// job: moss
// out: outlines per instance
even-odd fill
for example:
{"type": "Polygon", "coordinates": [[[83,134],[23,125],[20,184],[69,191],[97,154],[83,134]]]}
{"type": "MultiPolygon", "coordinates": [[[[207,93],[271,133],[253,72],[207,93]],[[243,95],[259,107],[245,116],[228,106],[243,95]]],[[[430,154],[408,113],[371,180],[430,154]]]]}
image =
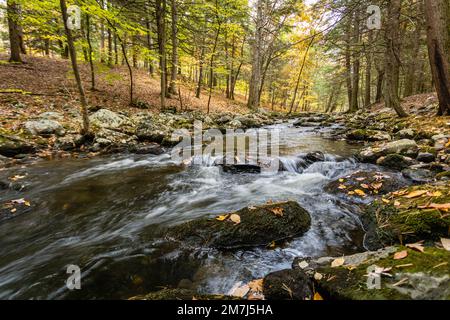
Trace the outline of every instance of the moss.
{"type": "MultiPolygon", "coordinates": [[[[317,281],[317,289],[322,296],[329,299],[370,300],[385,300],[412,299],[409,295],[403,293],[391,286],[399,281],[396,275],[422,273],[426,276],[440,277],[445,276],[450,274],[450,252],[442,249],[434,248],[425,248],[424,254],[404,247],[398,247],[397,251],[406,250],[408,254],[406,258],[399,260],[395,260],[392,255],[386,258],[379,260],[374,263],[364,263],[354,267],[344,266],[336,268],[329,266],[319,268],[315,270],[325,276],[321,281],[317,281]],[[390,269],[389,273],[394,277],[381,277],[381,289],[368,289],[367,280],[368,268],[373,265],[390,269]]],[[[447,299],[446,293],[441,291],[437,294],[443,294],[447,299]]]]}
{"type": "Polygon", "coordinates": [[[235,297],[223,295],[214,295],[198,294],[197,292],[185,289],[172,289],[166,288],[159,291],[150,293],[145,295],[136,296],[128,299],[131,300],[237,300],[237,298],[235,297]]]}
{"type": "Polygon", "coordinates": [[[448,237],[450,230],[450,215],[446,214],[445,209],[440,210],[433,208],[433,204],[445,204],[450,203],[449,187],[450,183],[438,183],[412,187],[392,193],[385,197],[383,201],[377,200],[368,206],[362,216],[362,221],[368,232],[368,240],[372,245],[371,249],[379,248],[382,244],[391,244],[401,241],[430,240],[439,240],[440,237],[448,237]],[[416,192],[417,196],[411,196],[416,192]]]}
{"type": "Polygon", "coordinates": [[[170,228],[166,234],[170,238],[194,246],[209,246],[221,249],[231,249],[255,246],[267,246],[273,241],[282,241],[304,233],[309,229],[311,222],[309,214],[296,202],[287,202],[281,203],[271,204],[253,208],[245,208],[234,213],[240,216],[241,221],[238,225],[229,219],[222,221],[212,218],[204,218],[195,220],[170,228]],[[274,211],[281,211],[280,215],[275,214],[274,211]]]}
{"type": "Polygon", "coordinates": [[[439,172],[436,176],[436,179],[440,180],[441,179],[446,178],[450,178],[450,171],[445,171],[440,173],[439,172]]]}

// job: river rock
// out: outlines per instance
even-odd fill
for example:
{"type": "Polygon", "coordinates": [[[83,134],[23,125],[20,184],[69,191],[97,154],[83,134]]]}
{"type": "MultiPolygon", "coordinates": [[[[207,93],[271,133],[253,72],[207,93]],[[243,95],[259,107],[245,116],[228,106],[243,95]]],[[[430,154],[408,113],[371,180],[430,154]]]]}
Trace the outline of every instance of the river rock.
{"type": "Polygon", "coordinates": [[[84,138],[83,136],[79,134],[74,134],[76,135],[69,135],[62,137],[60,137],[57,139],[55,144],[56,148],[67,151],[72,150],[80,146],[83,142],[84,138]]]}
{"type": "Polygon", "coordinates": [[[195,300],[237,300],[238,298],[230,296],[224,295],[201,294],[193,290],[187,289],[170,289],[166,288],[159,291],[153,292],[143,295],[135,296],[128,299],[131,300],[195,300]]]}
{"type": "Polygon", "coordinates": [[[156,144],[142,145],[138,144],[140,145],[132,145],[129,147],[129,151],[136,154],[146,154],[159,155],[165,152],[164,151],[164,150],[160,145],[156,144]]]}
{"type": "Polygon", "coordinates": [[[358,171],[349,175],[333,181],[328,184],[325,188],[326,191],[332,194],[342,194],[348,196],[362,197],[356,193],[355,190],[360,190],[369,195],[382,195],[396,190],[407,185],[407,182],[402,178],[391,173],[386,173],[374,171],[358,171]]]}
{"type": "Polygon", "coordinates": [[[229,164],[224,164],[219,166],[223,167],[222,168],[224,172],[229,173],[235,174],[244,173],[248,173],[257,174],[261,173],[262,170],[260,166],[256,165],[246,164],[233,164],[227,165],[229,164]]]}
{"type": "Polygon", "coordinates": [[[403,140],[399,140],[387,143],[382,146],[381,147],[381,151],[384,155],[396,153],[405,154],[409,154],[410,150],[418,151],[418,147],[417,144],[414,140],[402,139],[403,140]]]}
{"type": "Polygon", "coordinates": [[[396,193],[392,193],[387,196],[388,201],[375,200],[372,204],[368,205],[361,216],[361,220],[367,232],[366,237],[366,246],[370,249],[377,249],[386,245],[398,243],[401,239],[404,243],[408,243],[423,240],[427,240],[438,241],[441,237],[448,238],[450,230],[450,216],[442,214],[437,206],[450,202],[448,192],[450,185],[450,181],[443,181],[441,182],[409,187],[396,193]],[[415,197],[414,192],[420,194],[415,197]],[[413,195],[406,197],[405,195],[413,195]],[[377,222],[381,222],[380,226],[377,222]]]}
{"type": "Polygon", "coordinates": [[[7,157],[13,157],[21,154],[25,154],[32,153],[36,151],[36,147],[32,144],[25,141],[19,138],[3,136],[0,136],[0,155],[7,157]]]}
{"type": "Polygon", "coordinates": [[[384,131],[374,130],[356,129],[351,131],[351,132],[347,134],[347,138],[350,140],[361,141],[388,141],[392,140],[391,136],[386,132],[384,131]]]}
{"type": "Polygon", "coordinates": [[[185,245],[196,247],[207,246],[220,249],[234,249],[247,247],[266,246],[275,241],[279,241],[286,240],[293,237],[301,235],[310,229],[311,219],[309,213],[296,202],[289,201],[289,202],[270,204],[256,207],[248,207],[235,212],[234,215],[225,214],[217,218],[203,218],[191,221],[168,229],[166,238],[181,242],[185,245]]]}
{"type": "Polygon", "coordinates": [[[321,162],[325,161],[325,156],[323,152],[319,151],[315,151],[307,154],[306,155],[304,158],[305,161],[309,164],[310,164],[317,162],[321,162]]]}
{"type": "Polygon", "coordinates": [[[51,120],[60,121],[64,120],[64,115],[58,112],[48,111],[50,112],[45,112],[40,114],[39,117],[40,119],[51,120]]]}
{"type": "Polygon", "coordinates": [[[428,183],[433,181],[435,176],[435,172],[434,174],[431,170],[426,169],[414,168],[407,168],[402,171],[402,175],[406,178],[414,182],[415,183],[428,183]]]}
{"type": "Polygon", "coordinates": [[[416,159],[417,161],[425,163],[430,163],[435,161],[436,157],[436,155],[431,153],[430,153],[423,152],[419,153],[416,159]]]}
{"type": "Polygon", "coordinates": [[[311,300],[314,295],[313,282],[301,269],[287,269],[285,270],[278,271],[268,274],[263,281],[263,292],[265,299],[270,300],[311,300]]]}
{"type": "Polygon", "coordinates": [[[63,136],[65,134],[65,130],[59,122],[53,120],[49,120],[43,119],[41,120],[31,121],[27,121],[24,125],[24,126],[28,133],[32,134],[33,135],[44,135],[55,134],[59,136],[63,136]]]}
{"type": "Polygon", "coordinates": [[[101,109],[96,112],[89,117],[90,124],[94,130],[103,128],[106,129],[110,129],[118,131],[129,132],[133,126],[129,118],[123,115],[114,112],[107,109],[101,109]]]}
{"type": "Polygon", "coordinates": [[[378,250],[340,257],[324,257],[317,259],[296,259],[296,264],[308,265],[303,271],[314,281],[316,291],[326,300],[447,300],[450,296],[450,265],[443,263],[450,260],[450,252],[442,249],[431,247],[424,248],[424,253],[402,247],[389,247],[378,250]],[[407,257],[399,261],[394,259],[395,252],[406,251],[407,257]],[[332,263],[339,260],[340,263],[332,263]],[[403,264],[401,268],[396,266],[403,264]]]}
{"type": "Polygon", "coordinates": [[[415,136],[415,132],[414,130],[410,128],[405,128],[407,129],[403,129],[397,132],[396,136],[401,139],[413,139],[415,136]]]}
{"type": "Polygon", "coordinates": [[[162,143],[164,139],[170,138],[170,132],[168,128],[164,125],[155,123],[150,116],[146,116],[141,118],[137,121],[136,129],[135,130],[135,134],[140,141],[145,141],[158,143],[162,143]]]}
{"type": "Polygon", "coordinates": [[[407,168],[411,165],[413,164],[413,159],[403,156],[399,154],[388,154],[388,155],[384,157],[380,157],[377,161],[377,165],[383,166],[392,169],[396,170],[400,170],[400,171],[407,168]]]}
{"type": "Polygon", "coordinates": [[[232,121],[233,120],[231,116],[227,115],[222,115],[224,116],[220,116],[218,119],[217,118],[215,122],[219,125],[223,125],[232,121]]]}

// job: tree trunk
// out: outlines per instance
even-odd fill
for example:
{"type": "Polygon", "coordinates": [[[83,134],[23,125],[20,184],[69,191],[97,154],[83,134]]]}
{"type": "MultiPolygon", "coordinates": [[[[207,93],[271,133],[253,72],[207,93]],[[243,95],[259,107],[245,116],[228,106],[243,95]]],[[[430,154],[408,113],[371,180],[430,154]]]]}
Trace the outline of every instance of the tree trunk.
{"type": "Polygon", "coordinates": [[[88,60],[90,65],[91,77],[91,90],[95,90],[96,86],[95,81],[95,71],[93,61],[93,52],[91,40],[91,36],[90,17],[88,13],[86,16],[86,30],[87,28],[86,37],[88,45],[88,60]]]}
{"type": "Polygon", "coordinates": [[[165,23],[166,7],[166,0],[155,0],[156,10],[155,9],[157,25],[158,43],[159,51],[160,67],[160,71],[161,89],[160,98],[161,100],[160,105],[161,109],[164,109],[166,105],[167,86],[167,74],[166,51],[166,27],[165,23]]]}
{"type": "Polygon", "coordinates": [[[177,94],[177,86],[178,64],[179,64],[178,59],[178,14],[176,0],[171,0],[171,6],[172,24],[171,28],[172,34],[172,56],[171,77],[169,91],[172,94],[177,94]]]}
{"type": "Polygon", "coordinates": [[[263,19],[263,0],[257,0],[256,9],[257,13],[256,22],[256,28],[255,30],[252,48],[252,70],[251,77],[249,85],[249,95],[247,104],[249,109],[256,110],[259,108],[259,91],[261,83],[261,71],[262,63],[261,65],[262,44],[263,30],[264,26],[263,19]]]}
{"type": "MultiPolygon", "coordinates": [[[[371,104],[371,83],[372,75],[371,71],[372,67],[372,53],[371,51],[366,49],[366,65],[365,86],[364,104],[365,108],[368,108],[371,104]]],[[[373,38],[373,34],[372,31],[369,31],[368,42],[368,46],[372,45],[373,38]]]]}
{"type": "Polygon", "coordinates": [[[89,122],[88,111],[87,109],[88,105],[80,75],[77,62],[76,52],[72,35],[67,23],[68,19],[67,8],[65,0],[60,0],[60,4],[65,31],[67,39],[70,57],[71,57],[72,67],[75,77],[79,93],[82,111],[83,125],[82,131],[81,133],[85,136],[89,134],[89,122]]]}
{"type": "Polygon", "coordinates": [[[9,61],[17,63],[23,63],[20,55],[21,51],[20,29],[19,24],[20,9],[19,5],[12,0],[7,0],[7,16],[9,33],[10,47],[10,57],[9,61]]]}
{"type": "Polygon", "coordinates": [[[438,115],[450,115],[450,60],[449,44],[450,38],[450,23],[447,14],[450,10],[446,5],[448,6],[448,0],[427,0],[425,3],[425,13],[427,25],[427,43],[432,74],[434,85],[436,89],[439,101],[439,110],[438,115]]]}
{"type": "Polygon", "coordinates": [[[386,62],[385,75],[386,79],[385,86],[385,99],[386,107],[394,109],[399,117],[407,117],[407,115],[401,106],[400,102],[399,93],[400,52],[400,38],[399,34],[400,26],[401,0],[391,0],[389,4],[386,31],[386,53],[385,58],[386,62]]]}
{"type": "Polygon", "coordinates": [[[350,110],[352,112],[356,112],[359,108],[358,97],[359,91],[360,69],[360,50],[359,48],[360,36],[359,13],[357,9],[354,16],[353,35],[353,55],[352,78],[352,90],[350,110]]]}
{"type": "Polygon", "coordinates": [[[205,45],[205,41],[203,41],[202,46],[200,52],[199,65],[198,78],[198,82],[196,92],[196,98],[198,98],[199,99],[201,95],[201,91],[203,82],[203,73],[204,65],[205,45]]]}
{"type": "Polygon", "coordinates": [[[346,75],[347,97],[348,101],[349,111],[351,111],[352,99],[353,94],[352,81],[352,75],[351,54],[351,36],[350,38],[351,32],[351,18],[349,15],[348,20],[346,25],[345,46],[345,63],[346,75]]]}

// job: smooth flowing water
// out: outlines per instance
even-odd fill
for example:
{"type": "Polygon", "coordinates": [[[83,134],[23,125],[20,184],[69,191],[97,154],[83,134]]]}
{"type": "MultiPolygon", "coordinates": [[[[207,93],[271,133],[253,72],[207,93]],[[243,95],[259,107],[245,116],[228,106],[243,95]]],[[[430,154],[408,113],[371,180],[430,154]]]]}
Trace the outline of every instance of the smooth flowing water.
{"type": "Polygon", "coordinates": [[[351,159],[357,148],[342,141],[331,140],[309,129],[297,129],[288,124],[278,125],[281,131],[280,148],[280,159],[287,170],[273,175],[224,173],[221,168],[213,165],[187,166],[176,164],[168,154],[158,155],[120,155],[89,159],[42,161],[32,166],[0,171],[0,180],[16,175],[26,174],[26,192],[6,191],[0,193],[0,203],[24,197],[33,204],[30,212],[0,222],[0,299],[30,299],[65,298],[70,296],[65,284],[67,265],[79,265],[82,271],[82,289],[77,292],[77,298],[126,298],[168,284],[189,283],[202,292],[211,293],[227,293],[236,283],[262,277],[269,272],[289,267],[296,256],[317,256],[348,253],[362,250],[362,231],[357,215],[358,205],[324,191],[324,186],[332,180],[356,171],[369,168],[351,159]],[[193,269],[188,267],[189,262],[169,262],[180,252],[167,250],[163,253],[167,259],[160,265],[134,265],[133,257],[160,254],[153,248],[157,243],[156,230],[203,216],[210,216],[272,201],[284,201],[289,199],[298,201],[312,215],[312,227],[306,234],[289,242],[285,246],[273,249],[265,248],[225,253],[213,251],[203,252],[200,265],[193,269]],[[296,164],[309,151],[323,151],[326,155],[326,162],[317,162],[303,170],[297,170],[296,164]],[[124,277],[103,276],[118,272],[135,284],[135,290],[123,282],[124,277]],[[151,279],[135,276],[143,272],[135,268],[149,268],[144,272],[151,279]]]}

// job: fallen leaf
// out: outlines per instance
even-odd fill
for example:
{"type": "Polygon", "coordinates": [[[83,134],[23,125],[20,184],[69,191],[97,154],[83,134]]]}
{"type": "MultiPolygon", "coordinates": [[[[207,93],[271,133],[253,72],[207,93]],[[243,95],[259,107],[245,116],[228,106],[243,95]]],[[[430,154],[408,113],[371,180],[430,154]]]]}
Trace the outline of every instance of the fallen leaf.
{"type": "Polygon", "coordinates": [[[437,204],[433,203],[426,207],[433,209],[443,210],[447,210],[450,209],[450,203],[441,204],[437,204]]]}
{"type": "Polygon", "coordinates": [[[305,261],[301,261],[298,265],[301,269],[305,269],[306,268],[309,266],[308,262],[305,261]]]}
{"type": "Polygon", "coordinates": [[[414,266],[412,265],[414,264],[410,263],[408,264],[403,264],[395,266],[397,268],[402,268],[414,266]]]}
{"type": "Polygon", "coordinates": [[[348,188],[344,185],[342,184],[338,186],[338,189],[343,190],[348,188]]]}
{"type": "Polygon", "coordinates": [[[318,281],[320,281],[323,277],[324,276],[320,273],[316,272],[314,275],[314,279],[318,281]]]}
{"type": "Polygon", "coordinates": [[[394,260],[400,260],[406,258],[408,256],[408,252],[406,250],[402,250],[404,251],[396,252],[394,255],[394,260]]]}
{"type": "Polygon", "coordinates": [[[340,180],[339,178],[339,182],[343,183],[345,180],[341,178],[340,180]]]}
{"type": "Polygon", "coordinates": [[[436,192],[432,193],[432,196],[435,197],[439,197],[443,195],[442,192],[438,191],[434,191],[436,192]]]}
{"type": "Polygon", "coordinates": [[[345,262],[345,258],[343,257],[339,258],[338,258],[332,261],[331,266],[332,267],[337,267],[342,266],[345,262]]]}
{"type": "Polygon", "coordinates": [[[371,185],[373,189],[378,190],[382,188],[383,184],[381,183],[375,183],[371,185]]]}
{"type": "Polygon", "coordinates": [[[11,200],[10,202],[16,204],[24,204],[26,202],[24,198],[20,198],[22,199],[11,200]]]}
{"type": "Polygon", "coordinates": [[[369,185],[365,184],[361,184],[361,187],[365,189],[369,189],[370,188],[369,185]]]}
{"type": "Polygon", "coordinates": [[[422,194],[426,194],[428,192],[425,190],[415,190],[417,191],[413,191],[404,196],[405,198],[409,198],[409,199],[418,197],[424,195],[422,194]]]}
{"type": "Polygon", "coordinates": [[[318,300],[316,301],[324,300],[321,295],[317,292],[314,294],[313,300],[318,300]]]}
{"type": "Polygon", "coordinates": [[[423,253],[424,251],[424,246],[421,244],[424,242],[416,242],[418,243],[406,244],[406,247],[423,253]]]}
{"type": "Polygon", "coordinates": [[[280,207],[276,207],[278,208],[274,208],[270,210],[273,213],[277,216],[283,216],[283,211],[284,209],[280,207]]]}
{"type": "Polygon", "coordinates": [[[362,197],[366,196],[366,193],[363,191],[359,189],[356,189],[354,192],[358,195],[362,197]]]}
{"type": "Polygon", "coordinates": [[[402,204],[400,202],[396,200],[394,203],[395,208],[396,207],[398,207],[402,204]]]}
{"type": "Polygon", "coordinates": [[[380,199],[383,200],[381,201],[387,204],[391,203],[390,202],[390,200],[384,198],[380,199]]]}
{"type": "Polygon", "coordinates": [[[241,223],[241,219],[239,215],[235,214],[233,214],[230,216],[230,220],[236,224],[240,224],[241,223]]]}
{"type": "Polygon", "coordinates": [[[22,179],[26,177],[25,175],[16,175],[14,176],[9,178],[9,180],[14,181],[16,181],[22,179]]]}
{"type": "Polygon", "coordinates": [[[25,200],[24,205],[30,207],[31,205],[32,204],[28,201],[26,201],[25,200]]]}
{"type": "Polygon", "coordinates": [[[263,290],[263,279],[257,279],[248,283],[248,288],[249,286],[250,291],[255,292],[262,292],[263,290]]]}
{"type": "Polygon", "coordinates": [[[273,241],[269,244],[268,243],[268,247],[272,249],[276,248],[276,243],[277,242],[273,241]]]}
{"type": "Polygon", "coordinates": [[[233,296],[241,297],[241,298],[245,297],[247,293],[248,293],[250,289],[248,285],[245,285],[235,288],[231,294],[233,296]]]}
{"type": "Polygon", "coordinates": [[[439,239],[441,240],[441,244],[442,244],[445,250],[450,251],[450,239],[444,238],[439,239]]]}
{"type": "Polygon", "coordinates": [[[226,220],[229,216],[229,214],[225,215],[221,215],[215,218],[217,219],[215,220],[222,221],[226,220]]]}
{"type": "Polygon", "coordinates": [[[10,210],[11,213],[15,213],[17,210],[18,209],[14,208],[10,210]]]}
{"type": "Polygon", "coordinates": [[[360,178],[356,178],[356,181],[360,182],[366,180],[366,178],[364,177],[358,177],[360,178]]]}

